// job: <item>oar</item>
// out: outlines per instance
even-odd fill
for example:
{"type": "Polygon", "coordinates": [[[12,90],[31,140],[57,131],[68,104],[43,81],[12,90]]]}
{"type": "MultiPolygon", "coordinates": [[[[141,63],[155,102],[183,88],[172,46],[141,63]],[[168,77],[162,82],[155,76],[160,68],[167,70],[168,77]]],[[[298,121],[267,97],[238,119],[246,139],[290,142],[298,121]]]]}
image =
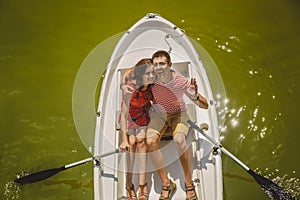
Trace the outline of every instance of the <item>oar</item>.
{"type": "MultiPolygon", "coordinates": [[[[57,168],[49,169],[41,171],[31,174],[25,176],[14,180],[17,183],[22,184],[20,185],[37,182],[48,178],[58,173],[59,172],[69,169],[73,167],[81,165],[91,161],[95,160],[95,158],[96,157],[92,157],[83,160],[66,165],[57,168]]],[[[105,153],[98,156],[95,156],[98,158],[100,158],[108,156],[119,152],[119,151],[117,148],[116,150],[105,153]]]]}
{"type": "Polygon", "coordinates": [[[232,159],[239,165],[249,173],[262,188],[268,195],[272,197],[276,200],[297,200],[297,198],[292,195],[281,187],[276,184],[270,180],[256,173],[248,167],[242,162],[232,154],[223,147],[220,143],[215,141],[215,139],[208,135],[199,127],[193,122],[190,120],[186,121],[191,125],[191,127],[198,131],[218,148],[220,148],[223,153],[224,153],[232,159]]]}

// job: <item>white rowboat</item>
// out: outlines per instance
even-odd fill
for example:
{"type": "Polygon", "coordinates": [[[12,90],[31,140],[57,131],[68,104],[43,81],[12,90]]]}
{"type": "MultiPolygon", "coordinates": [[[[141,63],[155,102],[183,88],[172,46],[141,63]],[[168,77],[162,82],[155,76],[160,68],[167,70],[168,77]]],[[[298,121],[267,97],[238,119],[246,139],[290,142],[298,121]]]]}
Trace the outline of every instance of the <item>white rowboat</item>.
{"type": "MultiPolygon", "coordinates": [[[[173,67],[187,78],[193,77],[197,80],[199,87],[199,93],[206,97],[210,101],[210,106],[208,110],[204,110],[197,107],[187,98],[185,98],[191,120],[200,126],[204,126],[208,127],[206,133],[217,141],[219,141],[220,118],[218,118],[218,104],[215,99],[218,94],[214,92],[210,83],[215,84],[207,74],[210,69],[210,63],[204,61],[200,54],[196,51],[195,46],[182,30],[170,22],[159,15],[155,14],[147,14],[127,31],[118,42],[111,56],[102,85],[98,108],[98,116],[96,120],[94,151],[94,157],[108,151],[113,150],[118,148],[120,142],[118,118],[120,111],[121,100],[120,79],[122,70],[134,66],[140,58],[150,57],[155,51],[160,50],[170,51],[171,59],[173,63],[173,67]]],[[[219,200],[223,199],[223,184],[221,154],[220,150],[214,151],[213,146],[208,140],[192,129],[189,132],[187,139],[191,156],[193,178],[199,199],[204,200],[219,200]]],[[[124,154],[120,153],[101,158],[94,166],[94,200],[109,200],[126,199],[125,180],[125,158],[124,154]]],[[[184,178],[176,149],[172,141],[164,140],[159,143],[164,156],[167,171],[169,176],[177,185],[177,191],[173,197],[173,199],[181,200],[186,198],[184,183],[184,178]]],[[[149,199],[158,199],[161,191],[161,182],[149,158],[147,164],[148,168],[147,179],[149,195],[149,199]]],[[[134,184],[138,186],[138,166],[135,165],[134,184]]]]}

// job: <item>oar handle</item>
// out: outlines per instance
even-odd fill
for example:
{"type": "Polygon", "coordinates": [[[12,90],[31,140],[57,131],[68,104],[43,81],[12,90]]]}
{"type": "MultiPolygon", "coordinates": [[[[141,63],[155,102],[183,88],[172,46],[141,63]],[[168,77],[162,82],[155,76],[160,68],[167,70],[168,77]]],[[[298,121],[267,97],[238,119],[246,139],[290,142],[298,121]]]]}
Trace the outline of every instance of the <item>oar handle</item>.
{"type": "Polygon", "coordinates": [[[231,158],[232,159],[239,165],[243,168],[248,172],[249,172],[250,168],[247,166],[236,157],[228,151],[223,147],[220,147],[221,151],[231,158]]]}
{"type": "Polygon", "coordinates": [[[212,143],[219,148],[220,148],[223,153],[224,153],[232,159],[239,165],[247,171],[248,171],[251,169],[248,167],[242,162],[232,154],[228,151],[218,142],[212,137],[208,135],[199,127],[193,122],[189,119],[188,121],[187,119],[187,123],[193,128],[199,132],[205,137],[212,143]]]}
{"type": "Polygon", "coordinates": [[[107,152],[104,153],[99,155],[93,156],[94,159],[99,158],[105,157],[116,153],[119,153],[121,151],[118,149],[117,149],[107,152]]]}
{"type": "Polygon", "coordinates": [[[92,157],[85,159],[80,161],[69,164],[64,166],[65,168],[66,169],[74,167],[79,165],[84,164],[93,160],[95,159],[92,157]]]}
{"type": "Polygon", "coordinates": [[[208,135],[199,127],[192,121],[189,119],[188,118],[187,122],[190,126],[199,132],[204,136],[212,143],[216,146],[221,148],[223,146],[218,142],[216,142],[214,138],[208,135]]]}
{"type": "Polygon", "coordinates": [[[96,160],[96,158],[100,158],[108,156],[119,152],[119,149],[115,149],[117,150],[113,150],[102,154],[97,156],[95,156],[88,158],[84,159],[80,161],[75,162],[64,166],[64,169],[72,168],[73,167],[84,164],[88,162],[90,162],[94,160],[96,160]]]}

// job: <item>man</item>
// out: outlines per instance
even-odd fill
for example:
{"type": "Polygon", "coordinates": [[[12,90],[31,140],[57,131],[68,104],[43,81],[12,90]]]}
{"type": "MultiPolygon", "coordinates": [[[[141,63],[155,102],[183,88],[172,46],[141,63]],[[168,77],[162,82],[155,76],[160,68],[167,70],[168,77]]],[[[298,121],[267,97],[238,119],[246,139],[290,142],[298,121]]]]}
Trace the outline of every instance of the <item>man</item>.
{"type": "Polygon", "coordinates": [[[190,155],[188,149],[185,138],[188,132],[188,127],[187,120],[189,117],[186,110],[186,105],[183,99],[184,94],[188,96],[191,100],[201,108],[207,109],[208,105],[207,100],[197,92],[197,84],[195,79],[188,80],[171,68],[172,65],[169,53],[165,51],[158,51],[153,54],[152,59],[155,75],[156,73],[156,80],[151,89],[154,97],[153,104],[153,110],[151,113],[151,120],[147,130],[147,142],[148,152],[150,153],[150,157],[162,181],[162,190],[160,200],[169,199],[173,196],[176,190],[176,185],[169,179],[164,165],[163,156],[158,146],[160,140],[165,131],[169,127],[171,127],[173,131],[173,139],[178,152],[185,177],[186,193],[187,200],[196,200],[197,196],[195,190],[192,180],[191,173],[190,155]]]}

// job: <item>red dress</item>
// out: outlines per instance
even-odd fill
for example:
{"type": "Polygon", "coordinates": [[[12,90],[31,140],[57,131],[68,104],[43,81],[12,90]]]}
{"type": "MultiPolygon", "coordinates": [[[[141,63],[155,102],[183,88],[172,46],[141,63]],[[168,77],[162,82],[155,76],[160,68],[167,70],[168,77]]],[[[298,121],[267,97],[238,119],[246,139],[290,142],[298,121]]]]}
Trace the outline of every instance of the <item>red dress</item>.
{"type": "Polygon", "coordinates": [[[146,126],[149,124],[150,120],[149,111],[151,107],[151,102],[153,98],[152,92],[150,86],[148,86],[146,90],[142,90],[141,87],[136,89],[132,94],[130,100],[129,108],[128,125],[128,129],[135,129],[139,127],[140,126],[146,126]]]}

